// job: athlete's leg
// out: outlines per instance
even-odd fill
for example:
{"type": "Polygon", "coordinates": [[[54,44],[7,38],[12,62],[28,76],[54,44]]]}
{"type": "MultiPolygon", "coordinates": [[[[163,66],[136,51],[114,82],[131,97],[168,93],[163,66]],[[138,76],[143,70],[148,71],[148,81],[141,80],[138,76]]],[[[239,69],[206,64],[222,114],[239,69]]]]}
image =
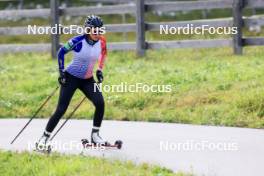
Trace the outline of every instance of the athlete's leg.
{"type": "Polygon", "coordinates": [[[63,116],[67,109],[72,97],[74,93],[78,87],[78,80],[72,76],[68,74],[67,77],[67,83],[64,87],[63,85],[61,86],[59,98],[56,110],[55,111],[49,120],[46,127],[45,132],[48,135],[52,132],[58,123],[61,117],[63,116]]]}
{"type": "Polygon", "coordinates": [[[60,119],[66,111],[72,97],[75,91],[78,87],[79,86],[78,81],[77,79],[67,73],[66,74],[66,85],[61,85],[60,92],[59,100],[57,106],[57,107],[54,113],[51,117],[48,122],[45,130],[43,134],[36,144],[36,149],[41,151],[43,150],[47,150],[48,146],[49,146],[48,141],[49,138],[51,133],[54,129],[58,123],[60,119]]]}
{"type": "Polygon", "coordinates": [[[99,90],[93,78],[91,78],[86,80],[85,80],[83,84],[80,87],[81,91],[85,94],[88,99],[91,100],[95,107],[95,111],[94,115],[93,124],[94,127],[99,129],[99,128],[101,125],[104,115],[104,110],[105,106],[104,99],[102,94],[99,90]]]}
{"type": "Polygon", "coordinates": [[[97,87],[95,82],[93,78],[90,79],[86,80],[85,80],[81,86],[80,87],[80,88],[87,98],[91,100],[95,107],[95,110],[93,122],[93,126],[91,134],[91,142],[95,144],[106,144],[106,141],[101,138],[99,134],[99,130],[104,116],[104,99],[101,92],[100,92],[98,87],[97,87]]]}

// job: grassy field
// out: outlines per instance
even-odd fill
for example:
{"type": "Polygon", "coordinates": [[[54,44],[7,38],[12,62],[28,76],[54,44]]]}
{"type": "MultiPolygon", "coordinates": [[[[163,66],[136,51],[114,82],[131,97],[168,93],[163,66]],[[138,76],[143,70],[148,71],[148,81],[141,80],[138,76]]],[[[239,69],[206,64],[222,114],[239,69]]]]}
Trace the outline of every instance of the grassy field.
{"type": "MultiPolygon", "coordinates": [[[[108,58],[104,72],[105,76],[105,80],[104,85],[115,85],[125,81],[129,86],[137,83],[165,85],[172,85],[172,91],[168,93],[143,93],[145,92],[132,93],[104,92],[106,104],[106,110],[105,119],[144,121],[175,122],[183,123],[217,125],[260,128],[264,128],[264,72],[263,47],[246,48],[243,56],[234,56],[231,49],[227,48],[209,49],[185,49],[171,50],[149,51],[145,58],[136,58],[134,52],[110,52],[108,58]]],[[[50,58],[49,54],[30,54],[14,54],[1,55],[0,74],[0,118],[11,118],[30,117],[49,93],[57,86],[57,61],[50,58]]],[[[79,118],[92,119],[94,110],[92,104],[87,100],[76,113],[74,118],[79,118]]],[[[58,92],[51,100],[38,117],[43,118],[49,117],[55,109],[58,96],[58,92]]],[[[83,95],[77,91],[66,114],[68,114],[80,100],[83,95]]],[[[71,59],[70,54],[67,58],[67,63],[71,59]]]]}
{"type": "Polygon", "coordinates": [[[136,165],[131,162],[123,162],[116,160],[99,159],[94,157],[80,156],[70,156],[55,154],[48,156],[49,157],[43,155],[24,153],[20,153],[6,152],[0,151],[0,175],[3,176],[16,176],[14,175],[27,176],[31,175],[38,176],[86,176],[90,175],[105,176],[117,176],[115,175],[124,176],[155,176],[159,175],[162,176],[187,176],[187,174],[179,173],[174,173],[170,170],[157,166],[150,165],[146,164],[136,165]]]}

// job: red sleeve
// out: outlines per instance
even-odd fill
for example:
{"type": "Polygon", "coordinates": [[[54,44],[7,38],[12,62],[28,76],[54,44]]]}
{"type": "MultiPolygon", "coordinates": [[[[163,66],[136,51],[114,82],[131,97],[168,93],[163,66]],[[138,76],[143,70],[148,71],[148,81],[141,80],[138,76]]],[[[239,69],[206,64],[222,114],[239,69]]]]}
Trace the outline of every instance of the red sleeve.
{"type": "Polygon", "coordinates": [[[101,71],[103,69],[106,58],[107,53],[106,40],[103,36],[100,38],[101,44],[101,54],[100,54],[98,67],[101,71]]]}

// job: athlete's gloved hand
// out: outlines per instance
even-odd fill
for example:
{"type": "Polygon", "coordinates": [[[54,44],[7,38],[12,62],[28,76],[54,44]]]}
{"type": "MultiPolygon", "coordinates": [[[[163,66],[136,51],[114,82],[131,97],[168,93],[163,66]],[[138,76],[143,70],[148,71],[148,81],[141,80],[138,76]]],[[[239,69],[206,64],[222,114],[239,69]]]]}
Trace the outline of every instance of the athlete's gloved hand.
{"type": "Polygon", "coordinates": [[[96,76],[98,81],[98,83],[102,83],[103,81],[103,74],[101,70],[97,70],[96,72],[96,76]]]}
{"type": "Polygon", "coordinates": [[[62,70],[60,70],[59,73],[60,74],[58,80],[58,81],[60,84],[61,85],[66,85],[66,76],[64,71],[62,70]]]}

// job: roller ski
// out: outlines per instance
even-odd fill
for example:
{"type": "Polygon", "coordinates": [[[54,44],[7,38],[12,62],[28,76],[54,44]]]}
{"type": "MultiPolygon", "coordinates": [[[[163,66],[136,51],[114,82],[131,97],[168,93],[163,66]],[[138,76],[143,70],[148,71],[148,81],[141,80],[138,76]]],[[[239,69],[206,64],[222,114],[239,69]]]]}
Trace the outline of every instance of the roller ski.
{"type": "Polygon", "coordinates": [[[121,149],[122,147],[123,142],[120,140],[116,140],[114,144],[108,143],[110,142],[106,142],[103,144],[96,144],[91,142],[90,143],[88,139],[82,139],[81,141],[84,148],[95,148],[99,147],[108,149],[109,147],[109,149],[112,148],[121,149]]]}
{"type": "Polygon", "coordinates": [[[51,144],[49,142],[49,138],[47,136],[43,135],[39,140],[39,141],[35,143],[35,150],[33,150],[40,153],[49,154],[51,153],[51,148],[52,150],[51,144]]]}
{"type": "Polygon", "coordinates": [[[99,134],[99,131],[95,131],[97,132],[92,132],[91,136],[91,140],[90,143],[88,139],[82,139],[81,141],[84,148],[94,148],[98,147],[105,148],[112,148],[121,149],[122,147],[123,142],[120,140],[115,141],[115,142],[116,143],[112,144],[102,139],[99,134]]]}

